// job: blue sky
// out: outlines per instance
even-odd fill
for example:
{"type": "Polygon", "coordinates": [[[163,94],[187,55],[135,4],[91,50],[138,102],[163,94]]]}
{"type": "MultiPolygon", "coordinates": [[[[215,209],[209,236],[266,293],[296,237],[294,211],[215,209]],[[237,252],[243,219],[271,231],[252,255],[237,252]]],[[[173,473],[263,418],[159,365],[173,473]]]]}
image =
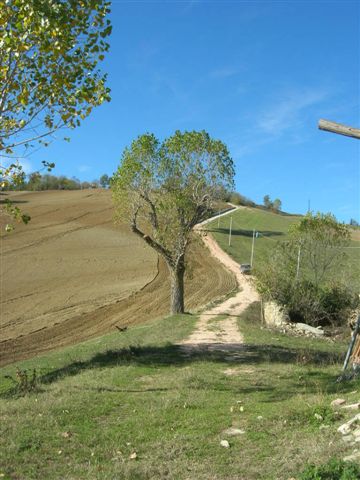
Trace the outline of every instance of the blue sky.
{"type": "Polygon", "coordinates": [[[265,194],[280,198],[286,211],[303,213],[307,210],[309,198],[313,210],[331,211],[341,220],[347,221],[352,217],[359,220],[359,140],[317,130],[317,123],[320,117],[359,127],[359,49],[360,25],[358,1],[201,1],[126,1],[114,0],[112,8],[113,33],[110,39],[111,49],[102,67],[109,73],[109,85],[112,90],[112,102],[99,108],[77,129],[70,132],[70,144],[59,140],[29,158],[32,168],[43,160],[56,161],[55,173],[91,180],[105,173],[111,174],[117,169],[123,148],[142,132],[153,132],[160,140],[178,130],[204,129],[228,145],[236,166],[236,189],[259,203],[265,194]]]}

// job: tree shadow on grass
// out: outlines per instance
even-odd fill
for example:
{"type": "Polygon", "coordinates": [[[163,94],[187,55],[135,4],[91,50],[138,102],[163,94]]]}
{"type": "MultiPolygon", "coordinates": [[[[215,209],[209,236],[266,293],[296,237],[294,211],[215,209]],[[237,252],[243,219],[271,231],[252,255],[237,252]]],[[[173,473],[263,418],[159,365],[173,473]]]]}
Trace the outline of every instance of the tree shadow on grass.
{"type": "MultiPolygon", "coordinates": [[[[232,233],[231,231],[232,236],[237,236],[248,237],[252,238],[253,234],[253,230],[239,229],[232,229],[232,233]]],[[[285,232],[279,231],[258,230],[256,231],[261,235],[268,237],[279,236],[284,236],[285,232]]],[[[207,230],[208,232],[213,233],[217,233],[226,234],[226,236],[229,232],[229,228],[218,228],[214,227],[212,228],[207,230]]]]}
{"type": "MultiPolygon", "coordinates": [[[[183,366],[199,362],[209,361],[223,364],[230,367],[267,363],[308,365],[310,367],[322,367],[337,364],[342,360],[342,356],[335,353],[319,352],[315,350],[306,350],[270,345],[248,345],[236,344],[182,345],[168,345],[160,347],[154,346],[131,346],[125,349],[111,350],[99,353],[87,360],[74,362],[41,376],[41,382],[50,384],[65,377],[73,376],[90,369],[116,367],[124,365],[151,366],[163,367],[170,366],[183,366]]],[[[322,380],[336,381],[335,377],[325,372],[318,374],[322,376],[322,380]]]]}

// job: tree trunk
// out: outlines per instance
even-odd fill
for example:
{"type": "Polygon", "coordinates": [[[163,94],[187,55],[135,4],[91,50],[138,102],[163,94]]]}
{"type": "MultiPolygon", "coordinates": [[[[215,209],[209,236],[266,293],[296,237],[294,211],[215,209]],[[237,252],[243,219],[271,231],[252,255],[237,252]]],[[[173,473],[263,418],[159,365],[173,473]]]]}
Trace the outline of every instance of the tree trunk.
{"type": "Polygon", "coordinates": [[[181,266],[175,269],[169,266],[171,283],[170,313],[173,314],[184,313],[184,279],[185,267],[181,266]]]}

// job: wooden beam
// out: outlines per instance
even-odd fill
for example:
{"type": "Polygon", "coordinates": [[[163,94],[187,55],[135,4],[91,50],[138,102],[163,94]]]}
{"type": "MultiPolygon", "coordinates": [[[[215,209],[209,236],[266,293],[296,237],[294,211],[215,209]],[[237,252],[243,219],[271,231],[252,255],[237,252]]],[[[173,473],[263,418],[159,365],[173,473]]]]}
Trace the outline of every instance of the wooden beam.
{"type": "Polygon", "coordinates": [[[321,119],[318,125],[319,129],[335,133],[342,135],[349,136],[355,138],[360,139],[360,129],[348,126],[330,121],[321,119]]]}

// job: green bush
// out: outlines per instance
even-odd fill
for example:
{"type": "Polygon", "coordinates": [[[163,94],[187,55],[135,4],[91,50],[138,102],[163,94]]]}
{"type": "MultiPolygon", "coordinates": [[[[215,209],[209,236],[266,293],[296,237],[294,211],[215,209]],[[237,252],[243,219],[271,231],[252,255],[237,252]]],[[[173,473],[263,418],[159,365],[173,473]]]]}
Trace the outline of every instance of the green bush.
{"type": "Polygon", "coordinates": [[[336,459],[332,459],[327,463],[320,466],[310,465],[306,467],[299,478],[299,480],[358,480],[360,477],[360,466],[354,463],[350,462],[345,462],[341,460],[336,459]]]}
{"type": "Polygon", "coordinates": [[[291,320],[302,321],[315,326],[320,325],[339,325],[344,324],[349,317],[352,310],[357,308],[359,301],[358,296],[351,290],[343,284],[336,282],[329,285],[315,285],[311,282],[304,280],[292,286],[286,285],[286,291],[289,297],[285,300],[291,320]]]}
{"type": "Polygon", "coordinates": [[[270,253],[269,259],[265,267],[256,272],[258,289],[265,299],[273,300],[286,308],[293,321],[304,322],[313,326],[322,325],[336,325],[343,324],[349,316],[351,311],[357,308],[359,301],[358,295],[352,289],[352,285],[345,285],[343,272],[349,260],[343,248],[349,245],[350,234],[346,226],[339,224],[331,214],[308,214],[290,228],[288,240],[277,245],[270,253]]]}

